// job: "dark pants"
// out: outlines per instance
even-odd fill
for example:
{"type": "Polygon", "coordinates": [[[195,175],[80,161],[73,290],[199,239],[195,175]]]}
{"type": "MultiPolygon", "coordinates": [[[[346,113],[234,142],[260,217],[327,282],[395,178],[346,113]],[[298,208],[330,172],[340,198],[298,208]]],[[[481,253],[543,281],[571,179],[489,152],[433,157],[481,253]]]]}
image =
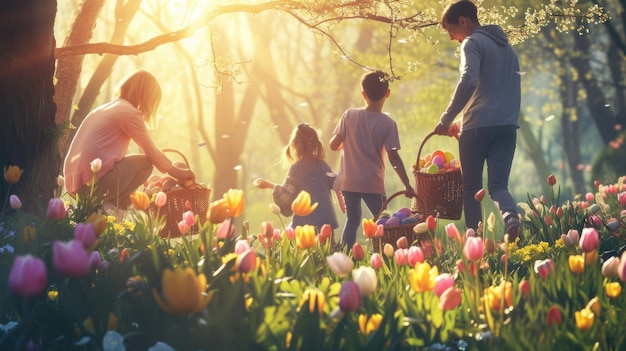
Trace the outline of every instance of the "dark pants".
{"type": "Polygon", "coordinates": [[[508,126],[486,127],[462,131],[459,145],[464,193],[463,198],[466,227],[476,229],[479,221],[482,221],[482,215],[481,204],[474,199],[475,193],[483,188],[482,179],[484,163],[487,162],[488,190],[489,195],[501,212],[517,214],[517,206],[508,189],[508,182],[516,145],[516,126],[508,126]]]}
{"type": "Polygon", "coordinates": [[[346,209],[346,221],[343,229],[342,240],[342,245],[346,246],[351,249],[356,241],[357,231],[361,223],[362,215],[361,200],[363,200],[371,214],[372,217],[378,215],[386,198],[385,194],[359,193],[356,192],[342,191],[346,209]]]}
{"type": "Polygon", "coordinates": [[[151,174],[153,169],[153,165],[145,155],[134,154],[127,156],[115,164],[114,168],[97,180],[97,188],[100,194],[106,194],[103,202],[109,202],[117,207],[125,209],[130,205],[130,195],[141,185],[148,179],[151,174]]]}

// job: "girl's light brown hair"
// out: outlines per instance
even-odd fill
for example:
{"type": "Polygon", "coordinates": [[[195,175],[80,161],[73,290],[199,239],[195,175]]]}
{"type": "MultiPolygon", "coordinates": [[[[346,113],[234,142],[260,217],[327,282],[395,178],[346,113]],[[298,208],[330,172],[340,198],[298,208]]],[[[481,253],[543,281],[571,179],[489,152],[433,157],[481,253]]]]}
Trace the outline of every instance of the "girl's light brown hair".
{"type": "Polygon", "coordinates": [[[162,94],[160,86],[158,82],[154,76],[145,70],[140,69],[131,73],[124,79],[115,92],[115,96],[127,100],[141,112],[146,123],[151,123],[156,114],[158,108],[161,101],[162,94]]]}
{"type": "Polygon", "coordinates": [[[324,161],[325,155],[324,147],[319,138],[318,132],[307,124],[301,122],[293,131],[288,145],[284,148],[283,161],[286,165],[290,165],[302,159],[306,156],[313,156],[311,157],[324,161]]]}

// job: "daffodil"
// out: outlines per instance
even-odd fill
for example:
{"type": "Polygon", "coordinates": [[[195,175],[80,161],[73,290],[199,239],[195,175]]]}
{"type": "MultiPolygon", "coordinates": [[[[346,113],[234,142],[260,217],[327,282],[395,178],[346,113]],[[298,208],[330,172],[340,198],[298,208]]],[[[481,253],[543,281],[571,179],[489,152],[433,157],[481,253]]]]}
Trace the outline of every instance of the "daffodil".
{"type": "Polygon", "coordinates": [[[166,312],[172,314],[191,314],[199,312],[209,304],[213,296],[214,291],[206,292],[207,279],[203,273],[197,274],[191,267],[181,268],[180,267],[173,270],[166,267],[162,274],[162,279],[161,294],[159,294],[156,288],[153,288],[153,295],[158,305],[166,312]]]}
{"type": "Polygon", "coordinates": [[[317,207],[318,203],[311,204],[311,197],[309,193],[303,190],[298,194],[296,198],[292,203],[291,207],[294,214],[302,217],[307,216],[313,212],[317,207]]]}

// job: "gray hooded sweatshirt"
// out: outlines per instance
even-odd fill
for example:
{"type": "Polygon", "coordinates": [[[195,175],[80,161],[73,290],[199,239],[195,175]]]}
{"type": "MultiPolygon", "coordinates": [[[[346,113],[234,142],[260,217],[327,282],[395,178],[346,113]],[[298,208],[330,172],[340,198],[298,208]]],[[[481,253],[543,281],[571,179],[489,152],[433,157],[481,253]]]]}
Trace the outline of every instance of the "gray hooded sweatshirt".
{"type": "Polygon", "coordinates": [[[451,101],[445,112],[441,115],[441,121],[444,126],[449,126],[458,114],[462,113],[463,119],[461,130],[468,130],[482,127],[493,126],[513,125],[519,127],[518,120],[521,96],[519,64],[517,57],[501,27],[494,25],[477,27],[461,44],[460,77],[451,101]]]}

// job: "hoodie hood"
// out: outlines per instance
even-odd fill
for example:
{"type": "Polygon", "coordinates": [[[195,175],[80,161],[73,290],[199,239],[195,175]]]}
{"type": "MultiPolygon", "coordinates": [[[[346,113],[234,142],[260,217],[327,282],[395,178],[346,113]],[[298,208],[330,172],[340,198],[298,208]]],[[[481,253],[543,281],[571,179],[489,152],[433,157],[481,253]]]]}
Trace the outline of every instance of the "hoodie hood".
{"type": "Polygon", "coordinates": [[[487,26],[482,26],[474,30],[472,34],[479,33],[483,34],[492,39],[497,45],[502,46],[507,46],[509,43],[505,33],[500,26],[494,25],[485,25],[487,26]]]}

